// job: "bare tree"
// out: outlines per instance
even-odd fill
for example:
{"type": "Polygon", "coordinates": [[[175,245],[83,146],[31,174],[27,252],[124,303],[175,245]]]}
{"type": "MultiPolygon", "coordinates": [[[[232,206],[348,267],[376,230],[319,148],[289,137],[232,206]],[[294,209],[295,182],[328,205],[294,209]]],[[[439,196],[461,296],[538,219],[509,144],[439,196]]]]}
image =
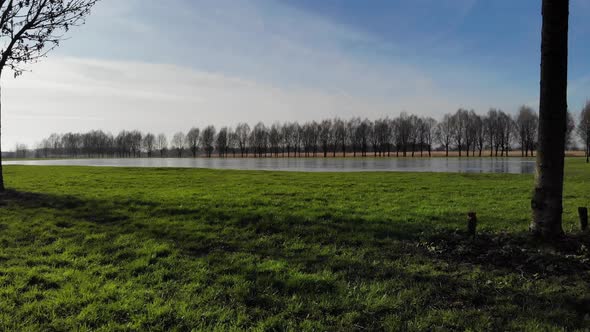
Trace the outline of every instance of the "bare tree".
{"type": "MultiPolygon", "coordinates": [[[[123,130],[115,137],[116,150],[120,158],[121,157],[126,157],[130,156],[131,143],[130,140],[130,132],[123,130]]],[[[73,137],[69,134],[67,134],[62,137],[68,141],[70,141],[73,137]]],[[[66,142],[63,146],[72,146],[71,142],[66,142]]],[[[73,152],[74,156],[77,154],[73,152]]],[[[65,148],[69,151],[70,149],[65,148]]]]}
{"type": "MultiPolygon", "coordinates": [[[[497,134],[498,112],[496,109],[490,109],[488,112],[486,117],[484,121],[484,130],[487,142],[489,146],[490,150],[490,157],[494,156],[494,145],[497,134]]],[[[497,156],[497,150],[496,153],[497,156]]]]}
{"type": "Polygon", "coordinates": [[[264,123],[260,122],[254,126],[250,136],[251,143],[254,149],[254,154],[259,157],[266,156],[268,145],[268,130],[264,123]]]}
{"type": "Polygon", "coordinates": [[[216,140],[216,144],[219,157],[226,157],[227,152],[228,148],[229,136],[228,128],[226,127],[222,127],[217,135],[216,140]]]}
{"type": "Polygon", "coordinates": [[[462,156],[462,152],[465,142],[465,134],[467,125],[468,117],[468,111],[463,109],[459,109],[453,116],[452,136],[457,147],[460,158],[462,156]]]}
{"type": "MultiPolygon", "coordinates": [[[[67,31],[72,27],[83,24],[91,9],[98,0],[18,0],[0,0],[0,42],[1,46],[0,67],[0,79],[6,67],[12,71],[15,77],[23,73],[23,65],[35,62],[47,55],[49,51],[57,47],[67,31]]],[[[2,159],[0,150],[0,191],[4,191],[4,185],[2,169],[2,159]]]]}
{"type": "Polygon", "coordinates": [[[228,137],[228,148],[232,150],[232,155],[235,159],[236,155],[236,152],[239,148],[239,140],[238,136],[236,132],[230,128],[229,130],[228,137]]]}
{"type": "Polygon", "coordinates": [[[53,151],[54,155],[60,155],[62,152],[61,137],[61,135],[54,133],[50,135],[48,139],[47,139],[53,151]]]}
{"type": "Polygon", "coordinates": [[[328,153],[328,150],[332,142],[333,138],[332,122],[328,119],[322,121],[319,125],[319,135],[322,147],[323,154],[324,158],[326,158],[328,153]]]}
{"type": "Polygon", "coordinates": [[[236,127],[235,131],[238,142],[239,147],[240,149],[241,157],[244,157],[246,153],[247,155],[248,149],[248,142],[250,135],[250,128],[248,124],[246,123],[239,123],[236,127]]]}
{"type": "Polygon", "coordinates": [[[156,140],[156,147],[157,149],[160,153],[160,157],[163,157],[168,147],[168,143],[166,135],[162,133],[159,133],[156,140]]]}
{"type": "Polygon", "coordinates": [[[482,157],[483,150],[485,146],[486,139],[485,122],[487,118],[484,116],[479,116],[478,114],[478,117],[476,121],[476,140],[475,144],[477,147],[478,153],[478,157],[482,157]]]}
{"type": "Polygon", "coordinates": [[[129,139],[129,146],[131,150],[131,155],[134,157],[140,157],[141,155],[142,138],[142,134],[141,132],[137,130],[132,130],[134,131],[129,132],[128,141],[129,139]]]}
{"type": "Polygon", "coordinates": [[[297,123],[295,123],[295,131],[294,135],[295,143],[294,148],[295,146],[295,153],[299,155],[300,158],[301,156],[302,148],[304,144],[305,134],[305,128],[297,123]]]}
{"type": "Polygon", "coordinates": [[[515,133],[517,128],[514,120],[511,115],[502,112],[500,115],[501,132],[503,136],[501,140],[502,144],[502,154],[508,156],[511,149],[513,139],[516,135],[515,133]]]}
{"type": "Polygon", "coordinates": [[[521,106],[518,114],[516,120],[517,129],[520,141],[521,149],[521,156],[528,156],[529,151],[533,156],[533,151],[535,146],[538,127],[538,115],[530,107],[526,106],[521,106]]]}
{"type": "Polygon", "coordinates": [[[27,156],[27,154],[28,148],[26,144],[18,143],[16,143],[15,150],[15,157],[18,158],[26,158],[27,156]]]}
{"type": "Polygon", "coordinates": [[[585,154],[586,158],[586,162],[589,163],[590,161],[590,101],[587,101],[583,109],[580,114],[580,118],[577,130],[578,134],[582,141],[584,145],[585,154]]]}
{"type": "Polygon", "coordinates": [[[402,112],[396,120],[397,124],[396,139],[397,151],[399,152],[401,148],[403,153],[403,157],[406,157],[409,143],[412,137],[413,125],[411,117],[406,112],[402,112]]]}
{"type": "Polygon", "coordinates": [[[192,154],[193,158],[196,158],[199,147],[200,132],[200,128],[193,127],[187,132],[186,137],[186,143],[192,154]]]}
{"type": "Polygon", "coordinates": [[[346,122],[346,126],[347,134],[349,138],[350,142],[350,146],[352,150],[353,154],[353,157],[356,157],[356,154],[360,145],[360,136],[358,132],[358,128],[360,125],[361,120],[357,117],[353,118],[352,118],[346,122]]]}
{"type": "Polygon", "coordinates": [[[393,133],[390,127],[391,121],[388,117],[384,119],[379,119],[374,122],[373,129],[374,138],[376,145],[373,149],[381,156],[385,156],[385,152],[389,157],[391,150],[391,137],[393,133]]]}
{"type": "Polygon", "coordinates": [[[303,144],[303,148],[306,158],[310,156],[315,157],[316,153],[317,153],[320,142],[320,127],[318,123],[314,121],[310,122],[306,122],[303,126],[302,129],[303,141],[302,139],[303,144]]]}
{"type": "Polygon", "coordinates": [[[574,148],[575,144],[574,136],[574,132],[576,128],[576,124],[574,118],[571,113],[571,112],[568,111],[566,115],[566,125],[565,144],[565,148],[566,150],[574,148]]]}
{"type": "Polygon", "coordinates": [[[378,130],[375,124],[375,123],[380,120],[376,120],[375,122],[370,121],[369,124],[369,132],[368,137],[369,135],[369,140],[373,154],[374,157],[376,157],[380,149],[379,144],[379,135],[378,130]]]}
{"type": "Polygon", "coordinates": [[[512,133],[515,131],[516,126],[511,116],[504,112],[500,110],[497,112],[497,116],[494,122],[494,139],[495,156],[498,156],[498,152],[500,151],[500,156],[508,155],[510,148],[511,141],[513,137],[512,133]]]}
{"type": "Polygon", "coordinates": [[[417,120],[415,124],[416,127],[414,131],[415,131],[417,140],[417,145],[420,152],[420,157],[423,157],[423,153],[425,148],[426,142],[426,138],[427,134],[425,125],[424,124],[424,118],[419,117],[421,118],[417,118],[417,120]]]}
{"type": "Polygon", "coordinates": [[[171,144],[173,149],[176,150],[178,158],[181,158],[185,147],[186,138],[184,133],[182,132],[178,132],[174,134],[171,144]]]}
{"type": "Polygon", "coordinates": [[[112,153],[114,140],[112,134],[108,133],[105,133],[101,131],[98,131],[97,134],[98,134],[97,141],[97,153],[100,157],[104,157],[107,154],[112,153]]]}
{"type": "Polygon", "coordinates": [[[357,133],[359,136],[359,140],[361,152],[362,157],[366,157],[368,152],[370,135],[372,124],[371,120],[365,119],[363,120],[362,120],[358,128],[357,129],[357,133]]]}
{"type": "Polygon", "coordinates": [[[467,115],[467,118],[465,130],[465,139],[466,153],[468,157],[471,149],[472,153],[474,157],[477,144],[478,131],[481,124],[481,120],[479,116],[475,112],[474,110],[470,110],[467,115]]]}
{"type": "Polygon", "coordinates": [[[415,155],[417,145],[419,141],[420,136],[421,118],[420,118],[415,115],[410,115],[409,118],[409,125],[410,123],[409,132],[410,133],[409,140],[412,147],[412,152],[411,156],[414,157],[415,155]]]}
{"type": "MultiPolygon", "coordinates": [[[[342,153],[343,153],[343,157],[346,157],[346,147],[348,143],[348,131],[345,122],[339,118],[336,118],[333,123],[334,129],[335,141],[337,142],[336,145],[340,145],[342,153]]],[[[335,158],[337,149],[335,145],[333,156],[334,156],[335,158]]]]}
{"type": "Polygon", "coordinates": [[[305,157],[309,157],[310,154],[313,150],[314,141],[315,133],[316,128],[314,123],[307,122],[303,124],[302,129],[302,140],[305,157]]]}
{"type": "Polygon", "coordinates": [[[44,158],[48,158],[50,149],[51,149],[51,145],[48,139],[43,139],[39,145],[39,148],[42,152],[44,158]]]}
{"type": "Polygon", "coordinates": [[[428,151],[428,156],[431,157],[432,155],[432,147],[434,143],[434,139],[436,131],[437,123],[436,119],[429,117],[427,117],[422,120],[422,131],[421,129],[422,142],[426,147],[428,151]]]}
{"type": "MultiPolygon", "coordinates": [[[[503,119],[505,118],[505,114],[502,110],[498,110],[497,116],[494,123],[495,130],[494,133],[494,139],[493,137],[494,144],[495,156],[498,157],[500,148],[504,145],[504,141],[505,137],[504,132],[503,119]]],[[[502,148],[502,152],[503,152],[503,148],[502,148]]]]}
{"type": "Polygon", "coordinates": [[[142,141],[143,149],[146,151],[148,158],[151,158],[155,143],[156,138],[154,134],[150,133],[147,133],[143,138],[143,143],[142,141]]]}
{"type": "Polygon", "coordinates": [[[540,104],[539,117],[539,144],[537,154],[534,191],[531,204],[533,218],[530,228],[533,233],[544,238],[555,238],[563,235],[562,222],[565,136],[567,116],[568,41],[569,0],[543,0],[542,5],[543,24],[542,29],[541,62],[540,104]]]}
{"type": "Polygon", "coordinates": [[[453,120],[453,116],[449,114],[445,114],[441,122],[437,126],[436,133],[436,137],[438,141],[445,149],[445,154],[447,158],[449,155],[449,150],[451,142],[453,135],[454,125],[453,120]]]}
{"type": "Polygon", "coordinates": [[[206,154],[208,158],[211,158],[214,149],[214,145],[216,133],[216,131],[214,126],[207,126],[201,133],[201,141],[202,147],[206,154]]]}
{"type": "Polygon", "coordinates": [[[283,145],[285,148],[287,153],[287,157],[288,159],[293,148],[296,144],[296,131],[295,124],[291,123],[284,123],[282,127],[281,128],[281,136],[283,141],[283,145]]]}
{"type": "Polygon", "coordinates": [[[270,129],[269,134],[269,142],[271,150],[271,156],[274,154],[275,157],[279,157],[278,156],[282,139],[281,134],[281,125],[278,123],[273,123],[270,129]]]}

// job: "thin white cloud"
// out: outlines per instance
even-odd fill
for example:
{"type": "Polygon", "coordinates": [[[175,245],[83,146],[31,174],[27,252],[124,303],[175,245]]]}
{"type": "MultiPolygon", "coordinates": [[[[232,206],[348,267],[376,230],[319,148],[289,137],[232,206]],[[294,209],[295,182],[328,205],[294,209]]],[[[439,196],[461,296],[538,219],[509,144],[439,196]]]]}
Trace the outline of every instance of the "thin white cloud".
{"type": "MultiPolygon", "coordinates": [[[[492,72],[480,72],[472,69],[441,66],[434,71],[400,58],[381,59],[378,54],[348,54],[345,48],[359,43],[366,53],[383,47],[379,39],[346,26],[266,0],[241,1],[225,0],[172,0],[164,2],[153,0],[103,0],[85,26],[76,31],[58,52],[32,67],[33,71],[15,80],[5,75],[2,149],[12,148],[16,142],[33,144],[53,132],[84,131],[97,128],[115,132],[125,128],[168,133],[208,124],[231,125],[240,122],[309,120],[337,116],[365,116],[371,118],[396,115],[403,110],[419,114],[437,116],[460,107],[475,108],[483,112],[490,106],[517,108],[523,91],[509,86],[490,92],[490,85],[498,86],[499,77],[492,72]]],[[[460,8],[468,11],[471,0],[463,0],[460,8]]]]}
{"type": "Polygon", "coordinates": [[[4,79],[4,116],[3,149],[10,148],[17,142],[33,144],[53,132],[83,131],[97,128],[115,132],[122,129],[138,129],[146,131],[171,133],[178,130],[186,130],[192,126],[203,126],[207,124],[232,125],[240,121],[252,123],[262,120],[268,123],[275,121],[311,120],[337,116],[347,117],[360,115],[372,118],[396,114],[405,108],[398,105],[420,105],[425,108],[450,107],[444,99],[437,99],[433,96],[426,99],[412,95],[394,100],[360,97],[346,92],[336,93],[308,89],[282,88],[244,79],[190,69],[176,65],[82,59],[76,58],[53,58],[37,65],[35,71],[17,79],[4,79]]]}

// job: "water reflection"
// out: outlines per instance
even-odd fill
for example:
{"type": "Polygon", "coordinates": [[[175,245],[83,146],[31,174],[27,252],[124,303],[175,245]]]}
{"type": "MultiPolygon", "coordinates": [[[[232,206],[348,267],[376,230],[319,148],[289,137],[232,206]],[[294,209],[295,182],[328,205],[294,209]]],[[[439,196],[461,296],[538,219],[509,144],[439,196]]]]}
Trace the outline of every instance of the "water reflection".
{"type": "Polygon", "coordinates": [[[210,159],[202,158],[193,159],[189,158],[143,158],[141,159],[85,159],[8,161],[3,163],[7,165],[55,165],[78,166],[150,167],[212,168],[217,169],[262,170],[320,172],[344,172],[377,171],[422,172],[477,173],[497,173],[530,174],[534,172],[535,164],[534,159],[530,158],[333,158],[249,158],[245,159],[237,158],[214,158],[210,159]]]}

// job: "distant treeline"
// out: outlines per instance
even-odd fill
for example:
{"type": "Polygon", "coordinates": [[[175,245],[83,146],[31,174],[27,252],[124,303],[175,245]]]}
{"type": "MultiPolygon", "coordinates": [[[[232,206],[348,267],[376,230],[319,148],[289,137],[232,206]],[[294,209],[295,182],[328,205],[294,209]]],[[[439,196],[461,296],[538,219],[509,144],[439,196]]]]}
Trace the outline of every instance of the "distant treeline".
{"type": "MultiPolygon", "coordinates": [[[[24,146],[17,144],[16,157],[30,156],[32,151],[38,157],[143,157],[226,156],[257,157],[366,156],[370,154],[376,156],[430,156],[433,150],[444,151],[448,157],[449,151],[457,151],[459,156],[507,156],[512,149],[520,149],[522,156],[533,155],[537,145],[538,115],[530,108],[523,105],[515,117],[500,110],[492,109],[482,116],[471,110],[460,109],[453,114],[446,114],[440,120],[403,113],[394,118],[382,118],[373,121],[356,117],[346,120],[338,118],[301,123],[294,122],[274,123],[269,126],[261,122],[252,127],[245,123],[239,123],[234,128],[208,126],[202,129],[194,127],[187,132],[177,132],[170,139],[164,134],[143,133],[139,131],[122,131],[115,136],[100,130],[95,130],[85,133],[54,134],[43,140],[37,148],[31,151],[24,146]]],[[[573,117],[569,113],[566,131],[568,148],[574,147],[577,133],[583,142],[587,155],[589,147],[590,102],[582,112],[577,126],[573,117]]]]}

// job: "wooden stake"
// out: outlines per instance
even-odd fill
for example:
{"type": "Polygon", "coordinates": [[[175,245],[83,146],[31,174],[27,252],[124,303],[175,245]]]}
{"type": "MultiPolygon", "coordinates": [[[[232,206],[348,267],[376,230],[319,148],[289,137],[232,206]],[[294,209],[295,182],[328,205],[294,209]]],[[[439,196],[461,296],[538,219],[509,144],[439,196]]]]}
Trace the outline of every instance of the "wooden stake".
{"type": "Polygon", "coordinates": [[[580,222],[581,229],[582,231],[586,231],[588,226],[588,209],[585,207],[579,207],[578,210],[580,222]]]}
{"type": "Polygon", "coordinates": [[[475,212],[469,212],[468,215],[468,233],[469,235],[474,237],[476,233],[477,221],[477,217],[475,212]]]}

